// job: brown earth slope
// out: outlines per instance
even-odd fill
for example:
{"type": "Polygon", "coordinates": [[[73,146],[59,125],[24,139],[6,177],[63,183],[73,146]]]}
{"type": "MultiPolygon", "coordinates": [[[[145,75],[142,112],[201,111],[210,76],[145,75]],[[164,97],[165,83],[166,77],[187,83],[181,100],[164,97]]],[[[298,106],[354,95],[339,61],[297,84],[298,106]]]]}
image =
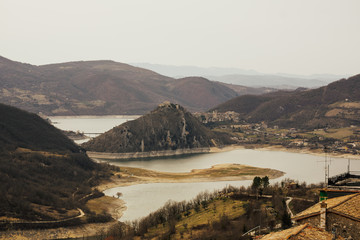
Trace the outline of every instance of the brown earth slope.
{"type": "Polygon", "coordinates": [[[264,121],[272,125],[278,125],[284,127],[311,128],[334,127],[341,127],[360,124],[360,74],[347,79],[343,79],[332,83],[324,87],[308,90],[301,90],[290,92],[283,91],[257,96],[241,96],[230,100],[212,109],[220,112],[233,111],[240,113],[243,118],[250,122],[257,122],[264,121]]]}

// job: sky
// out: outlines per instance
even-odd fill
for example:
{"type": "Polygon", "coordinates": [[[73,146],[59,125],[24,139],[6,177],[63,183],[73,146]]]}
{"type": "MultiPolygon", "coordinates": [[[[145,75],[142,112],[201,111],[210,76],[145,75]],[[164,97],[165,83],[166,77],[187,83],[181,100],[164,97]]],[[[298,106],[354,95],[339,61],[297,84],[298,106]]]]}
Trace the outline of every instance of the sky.
{"type": "Polygon", "coordinates": [[[125,63],[143,62],[156,64],[197,66],[202,67],[220,67],[250,69],[265,73],[283,73],[307,75],[324,73],[342,75],[354,75],[360,73],[359,63],[360,49],[360,0],[354,0],[136,0],[0,0],[0,55],[15,61],[24,62],[36,65],[83,60],[112,60],[125,63]]]}

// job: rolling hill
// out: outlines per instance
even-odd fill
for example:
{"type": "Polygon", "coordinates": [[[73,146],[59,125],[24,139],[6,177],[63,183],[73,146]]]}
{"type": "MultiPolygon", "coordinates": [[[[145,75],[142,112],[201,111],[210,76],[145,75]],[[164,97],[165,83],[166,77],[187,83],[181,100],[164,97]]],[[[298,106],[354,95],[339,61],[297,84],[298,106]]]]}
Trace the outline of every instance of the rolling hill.
{"type": "Polygon", "coordinates": [[[278,125],[284,127],[311,128],[320,128],[329,126],[334,127],[339,127],[360,124],[360,92],[357,90],[360,89],[360,74],[346,79],[342,79],[320,88],[308,90],[301,89],[291,92],[283,91],[275,92],[259,96],[243,96],[237,97],[217,106],[210,110],[216,110],[220,112],[233,111],[239,112],[244,120],[251,122],[257,122],[264,121],[272,125],[278,125]]]}
{"type": "MultiPolygon", "coordinates": [[[[175,79],[161,75],[149,70],[111,61],[84,61],[36,66],[12,61],[0,56],[0,102],[21,108],[36,113],[41,112],[47,115],[95,115],[118,114],[143,114],[154,108],[163,101],[170,101],[182,105],[191,111],[204,111],[236,96],[247,93],[247,88],[235,89],[222,84],[197,77],[189,77],[181,79],[175,79]]],[[[260,89],[260,93],[265,92],[260,89]]]]}

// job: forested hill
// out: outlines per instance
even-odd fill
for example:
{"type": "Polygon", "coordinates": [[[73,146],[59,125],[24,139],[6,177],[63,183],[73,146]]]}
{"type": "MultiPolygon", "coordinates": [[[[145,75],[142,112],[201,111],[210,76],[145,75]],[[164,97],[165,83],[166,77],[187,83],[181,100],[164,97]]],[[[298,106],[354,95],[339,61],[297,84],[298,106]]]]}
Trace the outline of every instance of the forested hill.
{"type": "Polygon", "coordinates": [[[292,92],[287,92],[283,91],[257,96],[249,96],[251,95],[242,96],[232,99],[210,110],[211,111],[216,110],[220,112],[233,111],[240,113],[243,118],[249,122],[257,122],[264,121],[272,125],[278,125],[284,127],[311,128],[330,127],[339,127],[360,124],[360,74],[347,79],[343,79],[317,89],[305,90],[300,89],[292,92]]]}
{"type": "Polygon", "coordinates": [[[76,153],[80,151],[80,148],[72,141],[62,134],[60,130],[52,126],[45,120],[34,114],[9,106],[0,103],[0,145],[9,148],[15,148],[20,147],[34,150],[55,151],[68,151],[76,153]]]}
{"type": "Polygon", "coordinates": [[[108,172],[88,158],[79,147],[66,137],[57,129],[36,115],[8,106],[0,104],[0,217],[4,220],[14,218],[32,220],[43,220],[58,219],[72,209],[83,206],[79,199],[92,192],[91,187],[97,182],[99,174],[105,176],[108,172]]]}
{"type": "Polygon", "coordinates": [[[213,132],[200,123],[193,115],[177,104],[164,103],[151,112],[135,120],[124,123],[93,139],[82,145],[86,150],[101,152],[123,153],[124,152],[141,152],[182,149],[209,147],[218,145],[222,145],[230,141],[228,136],[222,136],[213,132]]]}

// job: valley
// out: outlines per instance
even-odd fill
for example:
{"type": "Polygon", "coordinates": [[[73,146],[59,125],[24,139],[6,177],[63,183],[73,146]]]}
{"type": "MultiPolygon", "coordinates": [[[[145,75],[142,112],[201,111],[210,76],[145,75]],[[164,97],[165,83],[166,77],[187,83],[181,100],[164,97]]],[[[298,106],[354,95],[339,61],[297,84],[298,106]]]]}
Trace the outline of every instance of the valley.
{"type": "MultiPolygon", "coordinates": [[[[289,205],[279,204],[289,197],[287,187],[294,183],[310,195],[293,201],[291,208],[301,210],[316,198],[323,181],[324,159],[330,158],[331,168],[327,167],[326,178],[346,172],[352,158],[352,168],[360,167],[357,160],[360,153],[358,112],[360,99],[356,91],[359,76],[341,80],[319,88],[275,91],[267,88],[245,90],[259,95],[242,95],[243,87],[214,82],[200,77],[188,77],[175,80],[144,69],[138,69],[129,65],[108,61],[77,62],[40,66],[25,65],[2,58],[0,66],[4,69],[2,95],[3,101],[32,111],[45,110],[39,116],[5,105],[0,105],[5,114],[1,119],[1,161],[0,176],[5,184],[1,186],[4,193],[1,207],[0,239],[16,238],[65,238],[98,237],[102,240],[111,233],[124,234],[132,239],[155,238],[166,235],[169,239],[203,237],[207,228],[215,236],[225,232],[229,237],[234,234],[233,226],[242,226],[242,235],[248,227],[244,222],[244,216],[255,217],[249,211],[247,204],[256,204],[267,217],[265,232],[287,223],[275,216],[274,212],[285,217],[289,205]],[[172,206],[177,208],[177,203],[167,202],[168,198],[178,202],[190,201],[189,208],[165,220],[153,219],[156,210],[172,206]],[[213,193],[210,197],[193,204],[199,192],[213,193]],[[268,183],[254,191],[255,179],[267,179],[268,183]],[[12,87],[21,85],[19,76],[26,73],[24,89],[12,87]],[[271,184],[271,195],[258,198],[267,188],[271,184]],[[56,82],[53,89],[58,89],[56,97],[50,101],[49,93],[53,94],[52,84],[56,82]],[[281,195],[277,203],[266,201],[276,197],[277,191],[281,195]],[[213,209],[223,208],[221,214],[209,211],[209,206],[213,209]],[[41,89],[37,85],[39,81],[44,81],[41,89]],[[140,91],[135,99],[132,91],[140,91]],[[113,115],[120,113],[133,114],[120,116],[113,115]],[[57,181],[52,180],[50,175],[57,176],[57,181]],[[50,122],[64,131],[53,128],[50,122]],[[66,137],[78,141],[79,146],[66,137]],[[29,85],[28,79],[34,79],[33,83],[29,85]],[[18,194],[25,198],[19,201],[18,194]],[[15,76],[16,82],[9,81],[15,76]],[[86,97],[86,106],[82,104],[86,97]]],[[[254,227],[257,223],[253,218],[249,226],[254,227]]]]}

